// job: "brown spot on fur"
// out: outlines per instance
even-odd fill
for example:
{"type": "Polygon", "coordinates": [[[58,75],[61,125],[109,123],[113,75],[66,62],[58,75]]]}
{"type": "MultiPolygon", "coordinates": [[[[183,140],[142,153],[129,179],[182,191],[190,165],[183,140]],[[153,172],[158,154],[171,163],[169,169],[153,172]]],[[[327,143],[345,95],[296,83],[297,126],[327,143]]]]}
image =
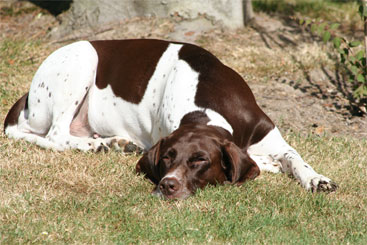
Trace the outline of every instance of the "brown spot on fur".
{"type": "Polygon", "coordinates": [[[14,125],[18,123],[18,119],[20,114],[23,109],[27,109],[28,107],[28,93],[27,93],[21,97],[11,108],[8,113],[4,122],[4,130],[10,125],[14,125]]]}
{"type": "Polygon", "coordinates": [[[114,94],[132,103],[138,104],[143,97],[148,83],[154,72],[157,64],[162,55],[169,45],[169,42],[157,40],[140,39],[138,40],[120,40],[98,41],[92,41],[91,43],[97,52],[99,61],[97,69],[96,84],[99,89],[106,88],[109,83],[114,93],[114,94]],[[120,85],[124,83],[124,87],[120,85]]]}
{"type": "Polygon", "coordinates": [[[224,117],[233,129],[234,142],[241,147],[246,147],[259,141],[274,127],[273,123],[263,111],[258,107],[253,94],[248,86],[240,75],[222,63],[212,54],[206,50],[197,46],[190,44],[185,44],[181,49],[179,53],[179,59],[186,61],[195,71],[199,73],[199,82],[197,86],[197,91],[194,102],[198,106],[204,108],[209,108],[217,112],[224,117]],[[232,110],[237,107],[239,111],[235,113],[232,110]]]}

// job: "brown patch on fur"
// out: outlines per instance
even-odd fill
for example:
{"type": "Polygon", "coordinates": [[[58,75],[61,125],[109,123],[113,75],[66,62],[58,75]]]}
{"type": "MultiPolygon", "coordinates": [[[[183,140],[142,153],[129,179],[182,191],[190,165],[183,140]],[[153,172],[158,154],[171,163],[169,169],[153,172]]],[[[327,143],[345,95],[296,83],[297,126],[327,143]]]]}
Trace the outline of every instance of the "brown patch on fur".
{"type": "Polygon", "coordinates": [[[129,102],[137,104],[142,100],[148,83],[154,72],[157,64],[162,55],[169,45],[169,42],[158,40],[138,39],[140,40],[119,40],[97,41],[92,41],[91,43],[96,50],[98,55],[98,63],[96,81],[96,86],[100,89],[106,88],[110,84],[114,93],[114,94],[129,102]]]}

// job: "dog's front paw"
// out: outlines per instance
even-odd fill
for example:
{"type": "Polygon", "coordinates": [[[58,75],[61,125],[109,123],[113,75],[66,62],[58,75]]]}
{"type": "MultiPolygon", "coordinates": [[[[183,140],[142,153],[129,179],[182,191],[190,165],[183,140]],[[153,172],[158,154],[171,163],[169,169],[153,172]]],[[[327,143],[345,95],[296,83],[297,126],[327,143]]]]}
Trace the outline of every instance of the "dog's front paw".
{"type": "Polygon", "coordinates": [[[139,147],[135,144],[133,142],[129,142],[124,146],[124,150],[122,150],[126,153],[133,153],[142,154],[143,150],[143,149],[139,147]]]}
{"type": "Polygon", "coordinates": [[[316,192],[332,192],[336,190],[338,186],[337,185],[336,183],[332,181],[328,178],[324,176],[320,175],[320,176],[315,177],[310,180],[309,186],[308,190],[309,188],[313,193],[316,192]]]}
{"type": "Polygon", "coordinates": [[[137,145],[130,141],[123,139],[115,138],[113,139],[112,139],[109,145],[114,149],[119,152],[128,153],[126,154],[134,153],[141,154],[143,151],[143,149],[137,146],[137,145]]]}
{"type": "Polygon", "coordinates": [[[93,151],[98,153],[101,152],[107,153],[108,152],[110,148],[104,143],[106,142],[100,141],[102,142],[98,142],[94,148],[93,151]]]}

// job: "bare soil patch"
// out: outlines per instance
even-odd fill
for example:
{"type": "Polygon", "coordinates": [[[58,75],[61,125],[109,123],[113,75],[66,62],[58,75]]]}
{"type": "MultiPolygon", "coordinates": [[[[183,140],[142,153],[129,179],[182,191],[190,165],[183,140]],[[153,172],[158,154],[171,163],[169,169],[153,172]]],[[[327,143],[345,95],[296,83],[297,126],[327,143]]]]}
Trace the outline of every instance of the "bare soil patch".
{"type": "Polygon", "coordinates": [[[313,133],[321,135],[343,136],[361,138],[366,138],[367,132],[367,119],[365,113],[353,102],[350,90],[336,68],[335,58],[327,47],[316,41],[290,20],[286,20],[261,14],[257,15],[257,26],[253,28],[246,28],[235,30],[225,29],[203,16],[199,17],[195,22],[189,22],[178,15],[167,18],[135,18],[98,27],[92,27],[80,30],[76,30],[63,36],[58,36],[59,21],[54,17],[46,12],[28,3],[21,2],[13,4],[1,3],[0,21],[1,39],[41,40],[45,48],[53,50],[75,40],[85,39],[89,40],[102,39],[149,38],[157,38],[195,43],[213,52],[226,64],[240,73],[249,84],[252,89],[259,104],[283,131],[291,131],[303,133],[313,133]],[[8,6],[12,8],[13,13],[9,13],[8,6]]]}

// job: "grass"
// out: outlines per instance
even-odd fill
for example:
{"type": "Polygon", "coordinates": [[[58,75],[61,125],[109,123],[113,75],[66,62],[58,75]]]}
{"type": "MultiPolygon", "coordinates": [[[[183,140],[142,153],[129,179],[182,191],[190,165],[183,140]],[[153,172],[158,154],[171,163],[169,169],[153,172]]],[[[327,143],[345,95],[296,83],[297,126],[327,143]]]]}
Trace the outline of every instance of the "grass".
{"type": "Polygon", "coordinates": [[[343,35],[354,36],[360,37],[363,32],[363,24],[358,12],[359,5],[358,4],[358,0],[253,0],[253,7],[255,12],[264,12],[272,15],[276,15],[285,17],[286,21],[289,21],[289,17],[293,17],[301,19],[322,20],[320,21],[332,23],[336,22],[342,24],[338,29],[342,31],[343,35]]]}
{"type": "MultiPolygon", "coordinates": [[[[25,142],[8,139],[1,132],[0,143],[0,224],[0,243],[149,243],[228,243],[302,243],[306,244],[325,243],[331,244],[340,243],[364,244],[367,240],[366,220],[367,206],[367,191],[364,187],[367,183],[366,155],[361,154],[367,147],[367,142],[344,138],[305,136],[290,133],[286,134],[287,139],[311,165],[321,172],[335,180],[340,186],[337,192],[329,195],[307,193],[292,179],[283,175],[264,174],[254,181],[249,182],[240,187],[230,186],[210,187],[183,201],[166,201],[155,198],[149,194],[153,187],[140,176],[135,175],[134,168],[139,156],[124,156],[118,153],[96,154],[71,151],[61,153],[41,149],[34,145],[25,142]]],[[[15,59],[11,65],[2,58],[1,99],[8,102],[0,106],[2,122],[8,109],[27,88],[32,76],[42,59],[41,49],[47,48],[44,44],[37,42],[11,42],[6,40],[1,42],[1,50],[6,51],[6,58],[15,59]],[[34,62],[21,61],[22,57],[33,56],[34,62]]]]}
{"type": "Polygon", "coordinates": [[[4,38],[0,43],[0,100],[3,106],[0,109],[1,113],[6,113],[6,111],[14,102],[18,98],[26,92],[31,81],[36,68],[44,58],[45,52],[49,51],[43,44],[42,49],[40,41],[15,40],[10,38],[4,38]]]}
{"type": "Polygon", "coordinates": [[[348,1],[340,0],[253,0],[253,6],[254,10],[258,12],[263,11],[261,12],[274,13],[281,14],[287,16],[299,14],[305,16],[313,18],[321,18],[328,21],[336,21],[345,20],[346,17],[350,22],[350,18],[354,19],[355,12],[358,8],[358,2],[353,0],[348,1]]]}
{"type": "MultiPolygon", "coordinates": [[[[150,195],[153,186],[141,176],[135,174],[134,169],[139,156],[125,156],[115,152],[96,154],[73,151],[57,152],[42,149],[26,142],[9,139],[1,131],[0,139],[0,244],[30,243],[61,244],[122,244],[131,243],[154,244],[158,243],[179,244],[195,243],[274,244],[367,244],[367,171],[366,140],[358,140],[345,137],[316,136],[285,132],[286,140],[318,171],[336,181],[339,185],[337,192],[329,194],[307,192],[291,178],[285,175],[264,173],[255,180],[238,187],[229,185],[206,188],[187,200],[171,201],[161,200],[150,195]]],[[[50,47],[42,40],[15,40],[10,37],[0,40],[0,119],[2,123],[11,105],[28,89],[34,72],[47,54],[57,47],[50,47]]],[[[254,77],[272,73],[295,72],[299,64],[293,64],[289,53],[283,52],[284,64],[277,65],[276,61],[282,51],[277,49],[265,53],[256,49],[256,45],[238,45],[243,48],[237,56],[225,55],[226,50],[220,48],[214,51],[229,64],[244,62],[244,66],[234,67],[241,72],[245,71],[254,77]],[[254,63],[248,62],[252,58],[254,63]]],[[[311,67],[321,52],[316,46],[300,47],[305,53],[300,52],[302,65],[311,67]]],[[[213,40],[205,40],[208,48],[212,47],[213,40]]],[[[225,43],[226,39],[235,37],[221,37],[225,43]]],[[[320,57],[319,62],[325,62],[320,57]]]]}
{"type": "Polygon", "coordinates": [[[0,15],[8,17],[13,17],[20,16],[20,15],[34,12],[38,10],[35,6],[29,7],[27,7],[19,9],[12,7],[11,7],[4,5],[5,6],[0,6],[0,15]]]}
{"type": "Polygon", "coordinates": [[[212,242],[292,244],[341,243],[364,244],[367,240],[366,215],[367,210],[366,167],[367,157],[361,153],[367,146],[367,142],[347,139],[310,136],[304,137],[294,134],[288,134],[287,139],[316,169],[337,181],[340,187],[335,194],[313,194],[305,192],[294,180],[284,175],[264,174],[254,181],[248,182],[240,187],[231,186],[209,187],[186,200],[178,201],[166,201],[155,198],[149,194],[152,188],[151,184],[140,176],[134,175],[134,169],[138,156],[124,156],[115,152],[104,154],[83,153],[70,151],[61,153],[44,150],[25,142],[9,140],[2,136],[0,140],[2,144],[0,152],[1,163],[0,182],[0,243],[109,243],[191,243],[212,242]]]}
{"type": "Polygon", "coordinates": [[[229,35],[221,33],[216,33],[215,38],[212,36],[202,36],[199,40],[201,45],[205,47],[218,57],[223,62],[244,76],[246,81],[257,81],[266,82],[270,77],[273,78],[281,77],[288,74],[294,74],[300,71],[308,72],[321,66],[328,67],[333,67],[336,61],[329,57],[325,51],[328,47],[315,43],[302,43],[302,39],[301,35],[295,35],[295,41],[300,43],[297,47],[287,46],[281,47],[276,44],[276,37],[272,37],[268,38],[271,48],[267,47],[261,39],[259,34],[245,29],[240,29],[235,34],[229,35]],[[232,50],[225,44],[229,42],[236,45],[232,50]]]}

